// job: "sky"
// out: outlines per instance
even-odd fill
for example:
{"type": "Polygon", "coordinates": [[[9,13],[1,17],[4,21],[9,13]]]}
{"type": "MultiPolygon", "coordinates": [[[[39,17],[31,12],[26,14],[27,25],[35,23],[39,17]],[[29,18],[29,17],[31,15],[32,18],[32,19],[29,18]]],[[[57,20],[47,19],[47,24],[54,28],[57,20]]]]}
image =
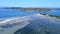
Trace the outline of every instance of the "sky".
{"type": "Polygon", "coordinates": [[[47,7],[55,7],[58,8],[56,7],[60,8],[60,0],[0,0],[0,7],[44,7],[42,8],[47,7]]]}

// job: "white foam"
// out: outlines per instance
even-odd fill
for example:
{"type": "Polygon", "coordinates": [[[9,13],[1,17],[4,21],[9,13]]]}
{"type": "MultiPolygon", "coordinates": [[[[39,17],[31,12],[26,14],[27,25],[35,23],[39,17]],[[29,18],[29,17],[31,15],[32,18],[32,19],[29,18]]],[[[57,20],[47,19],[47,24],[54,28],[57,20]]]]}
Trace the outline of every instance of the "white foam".
{"type": "MultiPolygon", "coordinates": [[[[28,20],[31,18],[27,16],[23,16],[25,17],[20,17],[8,18],[2,20],[4,21],[0,21],[0,24],[12,23],[16,21],[16,19],[19,19],[19,22],[23,21],[28,20]]],[[[40,17],[38,16],[42,17],[46,17],[44,15],[38,14],[34,14],[31,16],[37,16],[40,17]]]]}
{"type": "Polygon", "coordinates": [[[1,23],[5,23],[13,20],[15,19],[7,19],[0,22],[1,23]]]}
{"type": "Polygon", "coordinates": [[[13,22],[17,23],[16,20],[20,20],[18,21],[20,22],[30,19],[28,18],[24,16],[25,17],[20,17],[10,18],[2,19],[4,20],[0,19],[3,21],[0,21],[1,26],[3,24],[11,23],[15,23],[13,22]]]}

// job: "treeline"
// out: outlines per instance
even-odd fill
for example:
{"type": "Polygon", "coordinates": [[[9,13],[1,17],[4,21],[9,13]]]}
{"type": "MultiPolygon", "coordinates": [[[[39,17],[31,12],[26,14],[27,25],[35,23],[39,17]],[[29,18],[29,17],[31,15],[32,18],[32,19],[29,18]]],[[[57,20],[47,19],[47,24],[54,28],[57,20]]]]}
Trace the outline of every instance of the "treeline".
{"type": "Polygon", "coordinates": [[[19,10],[26,11],[49,11],[53,9],[47,8],[23,8],[19,10]]]}
{"type": "Polygon", "coordinates": [[[17,7],[8,7],[3,9],[18,9],[22,11],[47,11],[56,10],[60,10],[60,8],[29,8],[17,7]]]}

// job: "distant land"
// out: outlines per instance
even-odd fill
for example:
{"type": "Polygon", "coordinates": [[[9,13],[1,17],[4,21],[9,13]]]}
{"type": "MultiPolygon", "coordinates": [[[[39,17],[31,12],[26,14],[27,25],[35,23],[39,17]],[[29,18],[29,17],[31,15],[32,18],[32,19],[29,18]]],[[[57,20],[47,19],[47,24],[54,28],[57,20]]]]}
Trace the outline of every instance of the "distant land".
{"type": "MultiPolygon", "coordinates": [[[[14,9],[15,10],[16,9],[22,11],[27,11],[25,12],[30,11],[37,11],[44,12],[48,12],[56,10],[60,10],[60,8],[34,8],[30,7],[30,8],[18,7],[2,7],[4,8],[0,8],[1,9],[14,9]]],[[[49,15],[50,17],[54,17],[58,19],[60,19],[60,16],[53,15],[49,15]]],[[[45,15],[47,14],[42,14],[45,15]]]]}
{"type": "Polygon", "coordinates": [[[1,9],[17,9],[23,11],[44,11],[42,12],[49,11],[56,10],[60,10],[60,8],[31,8],[33,7],[29,8],[19,7],[6,7],[4,8],[0,8],[1,9]]]}

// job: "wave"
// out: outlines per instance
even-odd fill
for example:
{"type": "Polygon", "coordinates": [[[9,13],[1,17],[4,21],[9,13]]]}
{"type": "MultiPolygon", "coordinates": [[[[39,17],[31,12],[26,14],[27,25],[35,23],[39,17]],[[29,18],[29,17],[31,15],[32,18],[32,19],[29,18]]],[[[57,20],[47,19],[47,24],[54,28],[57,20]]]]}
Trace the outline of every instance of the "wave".
{"type": "MultiPolygon", "coordinates": [[[[34,26],[34,24],[40,24],[39,26],[42,25],[42,26],[48,26],[48,29],[49,29],[49,26],[52,27],[52,28],[55,27],[55,28],[59,28],[57,26],[60,26],[59,22],[60,23],[60,21],[56,21],[56,20],[50,18],[50,17],[46,17],[47,16],[41,15],[41,14],[33,14],[33,15],[29,15],[29,16],[23,16],[23,17],[13,17],[13,18],[5,18],[5,19],[3,19],[3,21],[0,21],[0,30],[6,30],[7,31],[6,33],[9,31],[10,33],[11,34],[11,32],[14,30],[14,32],[19,29],[25,28],[24,27],[28,26],[29,24],[31,24],[31,21],[33,24],[32,26],[34,26]],[[55,27],[55,25],[58,25],[55,27]],[[54,26],[52,26],[53,24],[54,26]],[[37,22],[35,23],[35,22],[37,22]],[[2,23],[3,22],[3,23],[2,23]],[[58,24],[57,23],[58,23],[58,24]],[[58,24],[59,24],[59,25],[58,24]]],[[[36,27],[37,25],[35,25],[36,27]]],[[[36,28],[37,28],[37,27],[36,28]]],[[[3,32],[2,33],[3,33],[3,32]]]]}
{"type": "Polygon", "coordinates": [[[14,28],[16,26],[22,26],[18,29],[23,28],[29,24],[30,22],[27,21],[31,18],[28,16],[24,16],[22,17],[15,17],[5,18],[1,18],[0,21],[0,31],[4,31],[10,29],[10,28],[14,28]]]}
{"type": "Polygon", "coordinates": [[[9,22],[7,23],[9,23],[13,21],[16,21],[14,22],[19,21],[19,22],[22,21],[27,20],[32,18],[33,19],[32,17],[35,17],[45,19],[46,18],[47,19],[51,19],[53,18],[48,15],[36,14],[32,14],[32,15],[20,17],[17,17],[5,18],[0,19],[0,24],[3,23],[1,24],[9,22]]]}
{"type": "Polygon", "coordinates": [[[11,25],[18,23],[25,22],[23,21],[28,21],[33,19],[37,19],[46,20],[48,21],[49,19],[49,21],[54,22],[55,20],[55,24],[57,21],[59,24],[60,21],[53,19],[50,17],[45,15],[39,14],[34,14],[32,15],[20,17],[16,17],[6,18],[0,19],[0,26],[4,26],[8,24],[11,25]]]}

